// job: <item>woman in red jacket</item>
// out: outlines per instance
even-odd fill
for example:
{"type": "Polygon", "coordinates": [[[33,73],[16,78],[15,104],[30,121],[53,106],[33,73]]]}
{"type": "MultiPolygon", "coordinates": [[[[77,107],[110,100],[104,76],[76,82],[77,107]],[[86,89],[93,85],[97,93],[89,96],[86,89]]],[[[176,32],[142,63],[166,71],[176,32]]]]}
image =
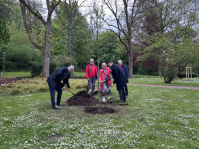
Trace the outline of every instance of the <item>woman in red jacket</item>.
{"type": "MultiPolygon", "coordinates": [[[[107,67],[106,63],[102,63],[101,67],[103,68],[101,70],[100,68],[99,75],[99,81],[103,83],[101,83],[101,88],[100,88],[103,93],[104,91],[105,93],[106,89],[107,86],[107,90],[112,84],[112,80],[111,82],[112,74],[112,70],[108,67],[107,67]],[[104,81],[105,80],[107,81],[104,81]],[[103,81],[105,82],[102,82],[103,81]]],[[[108,99],[110,99],[111,90],[109,90],[108,93],[108,99]]],[[[103,101],[105,101],[105,96],[103,96],[103,101]]]]}

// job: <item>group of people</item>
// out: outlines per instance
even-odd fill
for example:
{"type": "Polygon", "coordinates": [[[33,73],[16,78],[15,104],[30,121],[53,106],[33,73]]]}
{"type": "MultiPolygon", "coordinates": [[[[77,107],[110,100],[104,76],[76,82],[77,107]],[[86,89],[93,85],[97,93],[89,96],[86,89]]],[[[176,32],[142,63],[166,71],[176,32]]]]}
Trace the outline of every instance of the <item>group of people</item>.
{"type": "MultiPolygon", "coordinates": [[[[128,95],[128,90],[127,85],[129,76],[127,67],[123,64],[121,60],[119,60],[117,65],[110,61],[106,64],[107,63],[103,63],[101,64],[101,68],[99,71],[99,76],[100,90],[105,93],[108,90],[108,100],[109,98],[110,100],[111,90],[109,90],[108,89],[113,86],[115,83],[119,93],[121,102],[125,102],[128,95]],[[111,79],[115,79],[113,81],[113,83],[111,79]],[[108,68],[107,66],[108,63],[108,68]]],[[[48,82],[51,97],[51,101],[53,109],[57,110],[61,109],[57,107],[58,106],[62,106],[61,103],[62,87],[63,87],[65,83],[70,90],[71,91],[68,79],[70,78],[70,73],[74,71],[74,66],[70,66],[68,67],[62,67],[60,68],[48,77],[46,81],[48,82]],[[58,92],[57,99],[57,106],[56,105],[55,102],[55,91],[57,91],[58,92]]],[[[88,81],[88,86],[92,86],[91,95],[95,96],[95,87],[96,81],[98,78],[98,71],[97,67],[94,63],[94,59],[90,59],[90,64],[86,66],[86,77],[88,81]]],[[[90,88],[86,88],[86,93],[88,93],[90,88]]],[[[105,103],[105,96],[103,96],[102,99],[105,103]]]]}

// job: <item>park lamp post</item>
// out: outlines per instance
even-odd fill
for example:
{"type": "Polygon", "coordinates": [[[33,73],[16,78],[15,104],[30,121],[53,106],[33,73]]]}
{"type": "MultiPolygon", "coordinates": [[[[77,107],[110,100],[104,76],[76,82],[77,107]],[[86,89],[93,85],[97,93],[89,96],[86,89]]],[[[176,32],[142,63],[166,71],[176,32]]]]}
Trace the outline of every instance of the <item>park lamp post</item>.
{"type": "Polygon", "coordinates": [[[5,65],[5,52],[3,52],[4,56],[3,65],[3,71],[4,73],[5,65]]]}

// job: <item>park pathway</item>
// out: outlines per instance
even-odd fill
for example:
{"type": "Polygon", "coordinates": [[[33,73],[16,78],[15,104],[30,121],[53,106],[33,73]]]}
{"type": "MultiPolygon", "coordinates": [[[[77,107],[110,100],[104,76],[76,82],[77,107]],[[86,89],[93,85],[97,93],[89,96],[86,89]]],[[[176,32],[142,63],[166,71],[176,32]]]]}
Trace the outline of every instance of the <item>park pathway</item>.
{"type": "Polygon", "coordinates": [[[185,89],[199,90],[199,87],[195,87],[181,86],[173,86],[159,85],[154,85],[144,84],[140,84],[128,83],[128,85],[142,86],[154,87],[158,87],[171,88],[185,89]]]}

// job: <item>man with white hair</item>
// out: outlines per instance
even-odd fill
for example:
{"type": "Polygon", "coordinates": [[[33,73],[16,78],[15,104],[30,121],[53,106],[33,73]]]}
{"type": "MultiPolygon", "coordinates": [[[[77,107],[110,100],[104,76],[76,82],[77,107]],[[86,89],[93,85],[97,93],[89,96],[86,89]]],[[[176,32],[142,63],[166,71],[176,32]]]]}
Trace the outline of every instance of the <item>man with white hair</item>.
{"type": "Polygon", "coordinates": [[[60,104],[61,100],[62,90],[62,86],[63,88],[64,84],[67,84],[67,86],[70,90],[71,91],[68,79],[70,78],[70,73],[74,71],[74,66],[64,67],[64,66],[60,68],[49,76],[46,81],[48,83],[51,97],[51,101],[53,109],[58,110],[60,110],[60,108],[56,107],[59,106],[64,106],[60,104]],[[57,106],[55,105],[55,89],[58,92],[57,97],[57,106]]]}
{"type": "MultiPolygon", "coordinates": [[[[88,86],[91,86],[92,83],[92,85],[95,84],[96,80],[98,77],[98,75],[97,66],[95,66],[94,61],[94,59],[90,59],[90,64],[86,66],[86,77],[88,81],[88,86]]],[[[92,94],[94,97],[95,86],[92,86],[91,96],[92,94]]],[[[87,94],[89,92],[89,88],[87,88],[86,91],[87,94]]]]}
{"type": "MultiPolygon", "coordinates": [[[[127,79],[127,84],[128,82],[129,75],[128,71],[127,66],[123,64],[122,60],[119,60],[118,63],[119,67],[120,66],[124,73],[127,79]]],[[[126,84],[125,89],[126,98],[128,95],[128,89],[126,84]]]]}

